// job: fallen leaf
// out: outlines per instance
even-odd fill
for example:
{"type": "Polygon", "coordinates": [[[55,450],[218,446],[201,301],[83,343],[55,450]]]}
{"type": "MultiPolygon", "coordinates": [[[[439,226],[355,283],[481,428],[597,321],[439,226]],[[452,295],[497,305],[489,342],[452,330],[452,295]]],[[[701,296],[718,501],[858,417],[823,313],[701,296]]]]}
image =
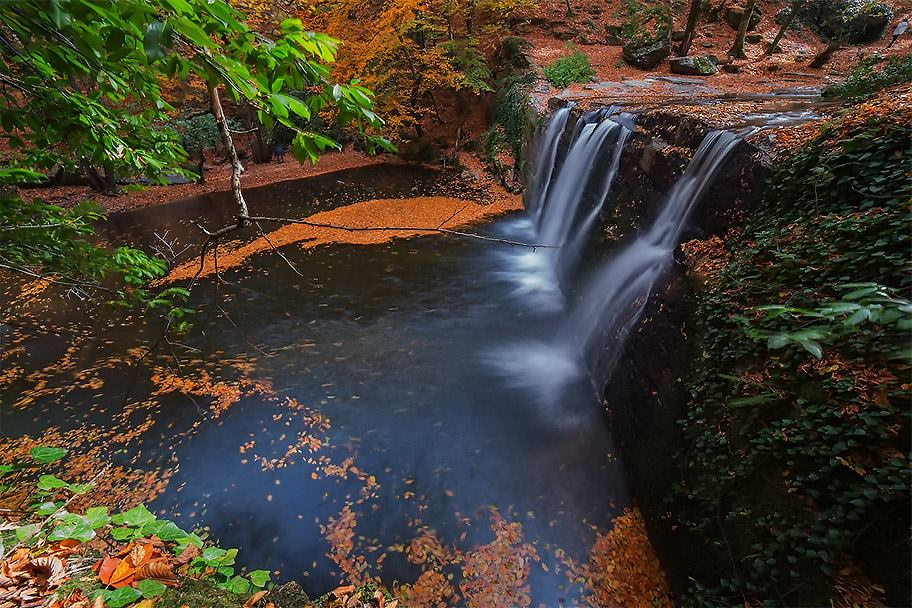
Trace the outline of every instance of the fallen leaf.
{"type": "Polygon", "coordinates": [[[155,560],[146,564],[136,572],[136,580],[157,580],[166,584],[175,584],[177,581],[177,577],[172,571],[169,565],[163,560],[155,560]]]}
{"type": "Polygon", "coordinates": [[[243,606],[243,608],[251,608],[265,596],[269,592],[265,590],[261,590],[250,597],[246,601],[243,606]]]}
{"type": "Polygon", "coordinates": [[[110,585],[113,572],[122,561],[121,559],[112,557],[106,557],[98,563],[99,567],[98,572],[99,578],[104,585],[110,585]]]}

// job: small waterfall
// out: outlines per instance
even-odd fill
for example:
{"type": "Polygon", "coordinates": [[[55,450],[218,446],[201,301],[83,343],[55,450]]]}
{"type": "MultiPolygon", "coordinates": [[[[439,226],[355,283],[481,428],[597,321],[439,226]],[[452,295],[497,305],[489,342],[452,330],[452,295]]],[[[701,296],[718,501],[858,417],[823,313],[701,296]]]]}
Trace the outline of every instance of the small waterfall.
{"type": "MultiPolygon", "coordinates": [[[[553,161],[556,151],[551,153],[552,170],[547,173],[553,180],[542,187],[530,206],[530,214],[535,225],[539,242],[560,245],[559,249],[548,251],[552,267],[559,280],[565,280],[574,271],[580,253],[608,196],[619,166],[621,155],[631,132],[629,128],[613,118],[614,107],[585,113],[574,127],[569,150],[561,166],[555,170],[553,161]],[[611,156],[603,175],[594,175],[594,169],[606,153],[611,156]],[[602,151],[610,141],[610,151],[602,151]],[[586,208],[587,203],[591,204],[591,209],[586,208]]],[[[549,124],[543,143],[555,138],[550,128],[556,123],[566,125],[566,116],[555,116],[549,124]]]]}
{"type": "Polygon", "coordinates": [[[680,179],[676,182],[658,216],[649,228],[640,234],[599,269],[572,311],[563,335],[575,337],[578,341],[594,382],[600,392],[618,358],[626,338],[635,325],[647,303],[652,289],[668,268],[690,214],[744,134],[722,131],[713,131],[706,136],[680,179]]]}
{"type": "Polygon", "coordinates": [[[539,153],[533,166],[531,177],[532,189],[533,194],[528,197],[527,210],[530,215],[536,222],[540,212],[542,204],[547,195],[547,191],[554,171],[559,141],[563,134],[570,114],[571,107],[564,107],[557,110],[552,115],[544,132],[539,148],[539,153]]]}

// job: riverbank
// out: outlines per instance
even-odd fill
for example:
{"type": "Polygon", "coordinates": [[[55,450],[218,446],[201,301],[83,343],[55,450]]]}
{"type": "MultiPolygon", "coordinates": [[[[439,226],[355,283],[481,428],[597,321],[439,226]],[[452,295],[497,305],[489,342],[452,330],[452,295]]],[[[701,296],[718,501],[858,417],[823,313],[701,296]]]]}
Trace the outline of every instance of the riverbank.
{"type": "MultiPolygon", "coordinates": [[[[104,195],[94,191],[89,186],[60,186],[20,189],[22,197],[27,200],[37,197],[44,198],[48,203],[68,207],[88,198],[97,202],[105,213],[114,213],[167,203],[175,200],[215,193],[231,192],[231,165],[224,162],[214,162],[210,159],[205,168],[205,181],[201,183],[192,182],[164,186],[150,185],[127,189],[116,195],[104,195]]],[[[321,156],[317,164],[303,164],[290,157],[284,162],[273,161],[268,163],[245,162],[245,171],[241,177],[242,188],[246,189],[317,176],[343,170],[380,164],[402,162],[398,157],[389,154],[369,155],[347,147],[344,151],[331,151],[321,156]]]]}

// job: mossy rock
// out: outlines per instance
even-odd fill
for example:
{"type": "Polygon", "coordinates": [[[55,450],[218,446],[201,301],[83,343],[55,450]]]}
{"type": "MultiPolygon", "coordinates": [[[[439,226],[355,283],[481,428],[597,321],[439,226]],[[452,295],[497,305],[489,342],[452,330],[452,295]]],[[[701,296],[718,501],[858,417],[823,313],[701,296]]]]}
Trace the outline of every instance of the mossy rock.
{"type": "Polygon", "coordinates": [[[705,76],[713,75],[717,73],[716,63],[708,55],[698,56],[676,57],[669,61],[670,68],[673,73],[682,75],[705,76]]]}
{"type": "Polygon", "coordinates": [[[302,608],[310,605],[311,600],[298,583],[292,581],[281,586],[271,591],[265,600],[274,604],[276,608],[302,608]]]}
{"type": "Polygon", "coordinates": [[[670,54],[671,50],[670,40],[665,39],[643,45],[638,45],[626,44],[623,48],[623,58],[628,64],[638,68],[646,70],[654,68],[663,62],[670,54]]]}

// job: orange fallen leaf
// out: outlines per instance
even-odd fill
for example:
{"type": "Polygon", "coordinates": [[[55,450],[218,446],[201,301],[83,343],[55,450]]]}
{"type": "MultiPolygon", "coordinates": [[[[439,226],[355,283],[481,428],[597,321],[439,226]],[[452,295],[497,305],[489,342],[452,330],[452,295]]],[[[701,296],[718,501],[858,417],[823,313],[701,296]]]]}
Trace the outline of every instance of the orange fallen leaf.
{"type": "Polygon", "coordinates": [[[110,576],[109,582],[107,584],[116,588],[126,586],[132,584],[136,570],[128,559],[124,559],[116,566],[110,576]]]}
{"type": "Polygon", "coordinates": [[[99,568],[98,571],[99,578],[104,585],[110,585],[113,572],[122,561],[120,558],[106,557],[98,563],[99,568]]]}

